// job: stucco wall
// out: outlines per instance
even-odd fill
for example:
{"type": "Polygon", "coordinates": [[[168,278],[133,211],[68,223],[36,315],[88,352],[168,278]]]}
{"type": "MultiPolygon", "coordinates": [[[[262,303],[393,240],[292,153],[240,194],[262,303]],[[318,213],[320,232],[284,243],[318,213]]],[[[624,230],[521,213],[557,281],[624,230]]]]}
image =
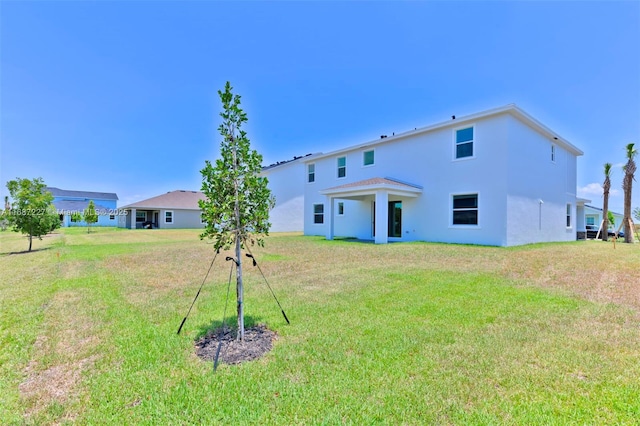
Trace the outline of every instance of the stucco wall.
{"type": "Polygon", "coordinates": [[[301,232],[304,227],[303,221],[304,201],[304,181],[305,177],[304,166],[301,160],[295,160],[264,171],[260,174],[269,180],[268,186],[275,198],[276,205],[270,212],[271,232],[301,232]]]}

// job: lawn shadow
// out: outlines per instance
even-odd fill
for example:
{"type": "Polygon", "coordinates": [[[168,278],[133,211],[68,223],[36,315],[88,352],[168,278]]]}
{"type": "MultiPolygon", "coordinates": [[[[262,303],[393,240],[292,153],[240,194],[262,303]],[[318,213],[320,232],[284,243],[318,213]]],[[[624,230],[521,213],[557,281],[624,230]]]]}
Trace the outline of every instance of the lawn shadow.
{"type": "MultiPolygon", "coordinates": [[[[211,323],[198,325],[195,340],[199,340],[207,335],[211,336],[220,334],[223,324],[222,320],[213,320],[211,323]]],[[[225,333],[231,332],[236,334],[238,329],[237,324],[237,315],[233,315],[225,320],[225,333]]],[[[261,318],[249,315],[245,315],[244,319],[245,329],[251,328],[260,323],[261,318]]]]}
{"type": "Polygon", "coordinates": [[[31,251],[27,250],[21,251],[17,251],[4,253],[0,253],[0,257],[5,256],[16,255],[32,253],[49,250],[52,248],[50,247],[43,247],[45,248],[32,249],[31,251]]]}

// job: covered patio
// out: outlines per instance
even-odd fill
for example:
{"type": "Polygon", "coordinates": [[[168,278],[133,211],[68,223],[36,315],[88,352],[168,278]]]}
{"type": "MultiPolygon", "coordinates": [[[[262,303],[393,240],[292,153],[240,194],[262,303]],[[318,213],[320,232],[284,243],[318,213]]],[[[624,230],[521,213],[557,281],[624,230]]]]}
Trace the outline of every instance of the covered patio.
{"type": "Polygon", "coordinates": [[[354,200],[362,202],[374,202],[371,211],[371,236],[376,244],[385,244],[389,242],[389,238],[402,238],[402,199],[419,197],[422,193],[422,187],[390,178],[383,178],[377,177],[330,188],[320,191],[326,198],[326,204],[329,209],[326,239],[331,240],[335,237],[335,200],[354,200]]]}

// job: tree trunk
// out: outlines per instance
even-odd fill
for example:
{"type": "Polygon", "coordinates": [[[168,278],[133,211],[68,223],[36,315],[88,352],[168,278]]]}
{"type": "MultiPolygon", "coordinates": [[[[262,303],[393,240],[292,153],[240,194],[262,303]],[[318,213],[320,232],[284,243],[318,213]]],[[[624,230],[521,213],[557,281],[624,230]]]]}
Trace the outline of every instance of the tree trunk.
{"type": "Polygon", "coordinates": [[[623,221],[625,236],[625,243],[634,243],[634,238],[633,231],[630,226],[631,218],[631,205],[632,185],[632,181],[631,176],[627,173],[624,178],[623,191],[624,189],[624,214],[623,221]]]}
{"type": "Polygon", "coordinates": [[[32,251],[32,245],[33,229],[33,225],[32,221],[30,221],[30,225],[29,242],[29,248],[28,250],[29,252],[32,251]]]}
{"type": "Polygon", "coordinates": [[[32,236],[33,235],[29,234],[29,248],[28,250],[29,252],[32,251],[32,236]]]}
{"type": "Polygon", "coordinates": [[[237,336],[238,340],[243,340],[245,331],[244,326],[243,292],[242,267],[241,247],[241,243],[238,232],[236,235],[236,252],[237,266],[236,270],[237,280],[237,305],[238,327],[238,334],[237,336]]]}
{"type": "Polygon", "coordinates": [[[608,241],[608,228],[609,224],[608,217],[608,204],[609,192],[605,191],[604,195],[603,206],[603,219],[602,240],[604,241],[608,241]]]}

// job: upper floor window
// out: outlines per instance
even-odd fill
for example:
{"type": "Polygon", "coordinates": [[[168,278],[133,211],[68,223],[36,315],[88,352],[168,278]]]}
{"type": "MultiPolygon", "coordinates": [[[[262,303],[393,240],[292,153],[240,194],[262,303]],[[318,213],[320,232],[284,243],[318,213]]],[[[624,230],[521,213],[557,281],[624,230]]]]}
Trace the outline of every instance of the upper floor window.
{"type": "Polygon", "coordinates": [[[364,151],[363,156],[363,165],[366,166],[373,165],[374,163],[375,158],[374,157],[374,150],[370,150],[368,151],[364,151]]]}
{"type": "Polygon", "coordinates": [[[473,126],[468,128],[460,129],[456,130],[455,139],[455,158],[457,159],[469,157],[473,157],[474,153],[473,147],[474,143],[474,130],[473,126]]]}
{"type": "Polygon", "coordinates": [[[551,161],[554,162],[555,162],[556,158],[556,148],[554,144],[552,144],[551,147],[551,161]]]}
{"type": "Polygon", "coordinates": [[[338,178],[342,178],[346,177],[346,157],[339,157],[337,160],[337,174],[338,178]]]}
{"type": "Polygon", "coordinates": [[[452,225],[478,225],[478,194],[466,194],[462,195],[453,195],[453,216],[452,225]]]}
{"type": "Polygon", "coordinates": [[[315,164],[309,164],[308,167],[308,182],[310,183],[315,182],[315,164]]]}

